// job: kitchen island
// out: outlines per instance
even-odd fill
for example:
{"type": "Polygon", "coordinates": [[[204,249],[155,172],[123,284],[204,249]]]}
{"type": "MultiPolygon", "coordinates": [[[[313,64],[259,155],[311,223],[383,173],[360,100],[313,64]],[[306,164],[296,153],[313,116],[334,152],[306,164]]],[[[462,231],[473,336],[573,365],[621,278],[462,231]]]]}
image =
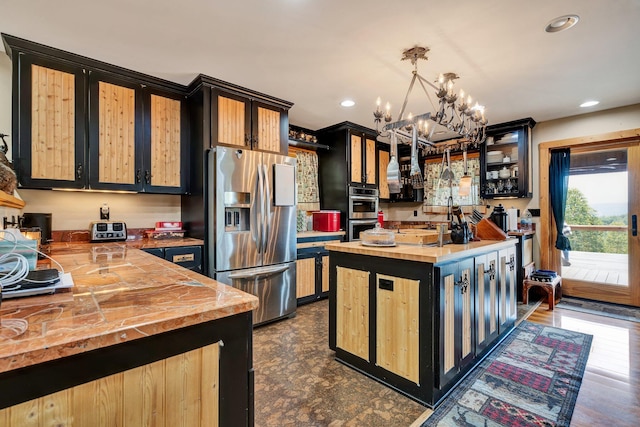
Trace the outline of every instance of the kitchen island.
{"type": "Polygon", "coordinates": [[[328,244],[330,269],[329,314],[329,344],[338,360],[430,407],[435,408],[464,376],[496,345],[513,329],[517,315],[516,304],[516,238],[503,241],[486,240],[459,245],[451,244],[442,247],[398,244],[392,247],[363,246],[360,242],[328,244]]]}
{"type": "Polygon", "coordinates": [[[259,303],[255,297],[132,247],[145,244],[138,243],[68,243],[52,245],[51,255],[73,278],[74,287],[54,294],[3,300],[0,310],[0,426],[39,425],[183,425],[188,426],[253,425],[252,311],[259,303]]]}

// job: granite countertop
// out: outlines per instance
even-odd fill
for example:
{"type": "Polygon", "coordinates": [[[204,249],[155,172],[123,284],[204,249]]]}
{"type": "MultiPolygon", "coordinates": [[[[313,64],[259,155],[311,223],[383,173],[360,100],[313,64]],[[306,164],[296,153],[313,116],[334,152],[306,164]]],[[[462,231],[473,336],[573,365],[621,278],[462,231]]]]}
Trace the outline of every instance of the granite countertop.
{"type": "Polygon", "coordinates": [[[467,244],[447,244],[442,247],[434,246],[425,246],[409,244],[398,244],[392,247],[386,247],[364,246],[359,241],[327,244],[325,248],[330,251],[349,253],[404,260],[431,263],[435,264],[478,255],[491,250],[496,250],[511,246],[516,244],[516,238],[510,238],[502,241],[492,240],[473,241],[467,244]]]}
{"type": "MultiPolygon", "coordinates": [[[[152,243],[165,248],[169,240],[156,241],[109,243],[55,243],[51,245],[51,256],[73,277],[74,287],[69,290],[60,290],[53,294],[3,300],[0,306],[0,373],[165,332],[249,311],[258,306],[258,298],[137,249],[152,243]]],[[[195,244],[195,239],[180,239],[183,246],[187,242],[195,244]]],[[[52,267],[59,268],[49,261],[52,267]]]]}

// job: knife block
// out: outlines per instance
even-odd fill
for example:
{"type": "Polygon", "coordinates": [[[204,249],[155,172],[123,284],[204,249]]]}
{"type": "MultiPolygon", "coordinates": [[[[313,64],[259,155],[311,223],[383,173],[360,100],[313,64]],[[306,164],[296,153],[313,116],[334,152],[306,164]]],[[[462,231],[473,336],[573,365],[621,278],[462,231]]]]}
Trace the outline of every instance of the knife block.
{"type": "Polygon", "coordinates": [[[476,234],[479,239],[484,240],[507,240],[508,236],[503,230],[490,220],[483,218],[476,226],[476,234]]]}

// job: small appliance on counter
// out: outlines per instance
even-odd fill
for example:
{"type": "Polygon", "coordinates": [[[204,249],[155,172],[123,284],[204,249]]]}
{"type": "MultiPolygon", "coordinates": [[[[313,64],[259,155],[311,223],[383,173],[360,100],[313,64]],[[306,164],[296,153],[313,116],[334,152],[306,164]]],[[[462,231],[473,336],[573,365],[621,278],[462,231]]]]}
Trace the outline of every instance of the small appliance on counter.
{"type": "Polygon", "coordinates": [[[493,211],[491,214],[489,219],[495,224],[502,230],[506,233],[508,230],[508,215],[503,206],[500,204],[497,206],[495,206],[493,211]]]}
{"type": "Polygon", "coordinates": [[[341,215],[340,211],[336,210],[322,210],[320,211],[315,211],[312,213],[313,217],[313,231],[332,232],[340,230],[340,225],[341,215]]]}
{"type": "Polygon", "coordinates": [[[127,228],[125,223],[121,221],[103,221],[96,221],[91,223],[89,229],[91,242],[123,241],[127,240],[127,228]]]}

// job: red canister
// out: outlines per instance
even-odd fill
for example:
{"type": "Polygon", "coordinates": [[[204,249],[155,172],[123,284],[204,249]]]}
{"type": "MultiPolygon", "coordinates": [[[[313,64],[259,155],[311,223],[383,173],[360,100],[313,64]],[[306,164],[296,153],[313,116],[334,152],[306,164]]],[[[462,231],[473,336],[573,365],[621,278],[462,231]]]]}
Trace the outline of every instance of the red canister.
{"type": "Polygon", "coordinates": [[[380,227],[384,228],[384,214],[382,210],[379,210],[377,214],[377,220],[380,225],[380,227]]]}
{"type": "Polygon", "coordinates": [[[336,210],[324,210],[320,211],[313,211],[313,230],[315,231],[332,232],[340,230],[340,211],[336,210]]]}

